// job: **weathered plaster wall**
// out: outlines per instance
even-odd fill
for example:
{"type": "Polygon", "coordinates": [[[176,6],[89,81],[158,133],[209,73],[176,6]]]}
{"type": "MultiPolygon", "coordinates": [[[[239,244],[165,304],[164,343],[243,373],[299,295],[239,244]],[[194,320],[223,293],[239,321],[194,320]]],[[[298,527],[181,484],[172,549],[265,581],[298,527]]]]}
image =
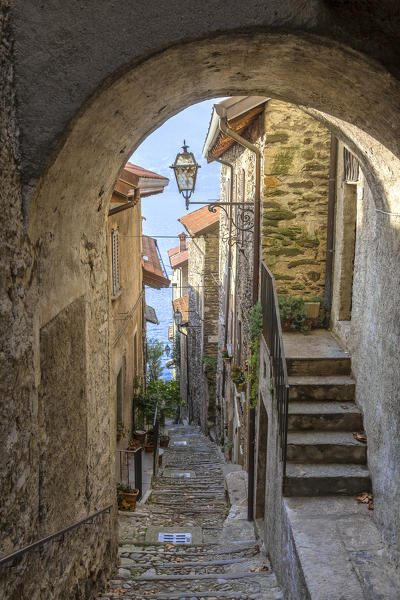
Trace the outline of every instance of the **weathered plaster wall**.
{"type": "MultiPolygon", "coordinates": [[[[111,386],[114,399],[116,403],[117,374],[122,368],[123,384],[122,421],[126,430],[125,434],[118,443],[118,448],[126,448],[130,438],[132,423],[132,405],[134,377],[143,378],[144,373],[143,338],[143,322],[144,298],[142,269],[141,220],[140,200],[136,206],[108,217],[107,230],[109,288],[109,294],[112,295],[111,231],[118,228],[119,242],[120,280],[121,291],[120,295],[111,300],[112,310],[111,316],[112,376],[111,386]],[[136,333],[136,356],[135,354],[134,339],[136,333]]],[[[114,206],[110,202],[110,209],[114,206]]]]}
{"type": "MultiPolygon", "coordinates": [[[[356,400],[363,412],[364,426],[368,440],[368,463],[372,479],[375,505],[374,516],[382,531],[395,564],[400,565],[400,517],[398,500],[400,492],[400,384],[399,380],[400,366],[399,340],[400,336],[400,315],[398,297],[400,286],[400,217],[376,211],[379,200],[372,192],[365,181],[363,193],[359,195],[357,209],[357,226],[353,289],[353,302],[351,320],[351,332],[349,344],[352,358],[352,367],[356,380],[356,400]]],[[[394,213],[400,214],[400,202],[394,213]]]]}
{"type": "Polygon", "coordinates": [[[323,296],[325,280],[326,238],[328,203],[330,132],[312,118],[296,107],[276,100],[270,100],[265,107],[265,135],[264,162],[263,205],[262,257],[276,278],[278,293],[283,295],[307,297],[323,296]]]}
{"type": "MultiPolygon", "coordinates": [[[[71,300],[58,301],[45,318],[39,316],[47,311],[38,309],[39,297],[47,306],[51,299],[51,286],[41,288],[45,257],[54,233],[51,227],[35,246],[29,242],[22,213],[22,200],[19,172],[19,154],[18,127],[15,114],[14,75],[12,60],[13,41],[9,23],[8,2],[2,1],[0,14],[1,38],[0,54],[1,134],[0,154],[1,243],[0,261],[1,275],[1,389],[0,444],[2,448],[0,518],[2,525],[1,554],[5,555],[39,539],[113,501],[114,493],[110,483],[111,466],[109,444],[108,369],[108,336],[99,339],[99,315],[88,325],[94,307],[78,292],[74,296],[81,309],[71,300]],[[105,349],[106,362],[101,365],[104,371],[95,373],[99,387],[98,406],[92,400],[96,390],[90,374],[93,370],[86,360],[98,343],[105,349]],[[62,341],[54,335],[52,317],[64,322],[62,341]],[[61,419],[62,411],[78,400],[82,403],[75,415],[67,414],[61,419]],[[77,366],[76,381],[68,367],[77,366]],[[62,354],[72,360],[65,365],[62,354]],[[88,402],[91,388],[92,402],[88,402]],[[61,404],[68,399],[67,406],[61,404]]],[[[51,599],[90,598],[96,587],[107,576],[115,557],[115,516],[104,515],[89,527],[81,527],[61,541],[48,544],[42,552],[26,553],[13,569],[3,568],[0,572],[0,596],[8,600],[18,600],[27,597],[38,600],[44,597],[51,599]]],[[[90,268],[85,260],[89,251],[82,238],[82,278],[90,279],[90,268]]],[[[97,307],[103,321],[109,309],[106,294],[104,303],[97,307]]],[[[59,253],[51,266],[54,272],[59,272],[63,254],[59,253]]]]}
{"type": "MultiPolygon", "coordinates": [[[[263,522],[263,540],[266,552],[269,556],[275,572],[288,600],[308,600],[309,596],[295,548],[291,533],[289,521],[286,512],[282,490],[283,475],[282,471],[281,450],[279,440],[279,426],[277,418],[276,403],[273,398],[270,391],[271,372],[270,367],[270,355],[262,335],[260,339],[259,404],[263,402],[268,418],[268,426],[266,450],[267,463],[266,467],[265,512],[263,522]]],[[[256,421],[260,420],[260,406],[257,406],[256,421]]],[[[257,489],[257,463],[255,473],[255,489],[257,489]]],[[[264,440],[258,440],[256,444],[263,445],[264,440]]],[[[257,501],[257,494],[254,500],[257,501]]]]}

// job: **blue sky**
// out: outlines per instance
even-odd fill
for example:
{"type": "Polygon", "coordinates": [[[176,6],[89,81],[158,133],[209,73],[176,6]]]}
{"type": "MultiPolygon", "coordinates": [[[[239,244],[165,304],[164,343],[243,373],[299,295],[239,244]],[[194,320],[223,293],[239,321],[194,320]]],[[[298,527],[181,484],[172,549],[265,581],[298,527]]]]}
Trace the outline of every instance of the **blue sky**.
{"type": "MultiPolygon", "coordinates": [[[[142,199],[142,214],[146,219],[143,223],[143,233],[157,238],[157,235],[168,235],[175,236],[184,229],[177,219],[187,213],[184,199],[178,192],[173,171],[168,167],[174,163],[176,155],[181,149],[184,138],[201,167],[198,172],[196,190],[192,198],[193,201],[212,200],[219,198],[220,180],[220,165],[216,163],[207,164],[201,153],[209,125],[213,104],[219,100],[214,99],[191,106],[172,118],[150,135],[131,156],[130,161],[169,178],[170,182],[162,194],[142,199]]],[[[166,345],[168,341],[168,327],[172,319],[171,289],[154,290],[146,287],[146,302],[155,308],[159,321],[159,325],[147,324],[147,337],[160,339],[166,345]]],[[[157,241],[168,273],[171,273],[167,252],[171,248],[178,245],[178,240],[158,238],[157,241]]],[[[163,379],[171,379],[171,372],[164,367],[163,379]]],[[[200,206],[192,206],[190,211],[200,208],[200,206]]],[[[163,363],[169,358],[164,354],[163,363]]]]}
{"type": "MultiPolygon", "coordinates": [[[[191,199],[195,201],[217,199],[219,194],[220,165],[216,163],[207,164],[201,154],[205,138],[207,133],[213,104],[219,100],[214,99],[191,106],[172,118],[150,135],[131,156],[130,161],[145,168],[149,169],[169,178],[170,182],[163,194],[144,198],[142,202],[142,213],[146,220],[143,224],[143,233],[154,236],[158,234],[169,235],[177,235],[183,228],[176,220],[186,213],[184,199],[178,192],[173,171],[168,167],[174,163],[176,155],[181,149],[184,138],[189,146],[189,150],[194,153],[197,162],[201,165],[198,174],[195,193],[191,199]]],[[[176,245],[176,241],[159,239],[158,243],[166,263],[166,250],[176,245]]],[[[189,210],[194,210],[200,206],[193,206],[189,210]]]]}

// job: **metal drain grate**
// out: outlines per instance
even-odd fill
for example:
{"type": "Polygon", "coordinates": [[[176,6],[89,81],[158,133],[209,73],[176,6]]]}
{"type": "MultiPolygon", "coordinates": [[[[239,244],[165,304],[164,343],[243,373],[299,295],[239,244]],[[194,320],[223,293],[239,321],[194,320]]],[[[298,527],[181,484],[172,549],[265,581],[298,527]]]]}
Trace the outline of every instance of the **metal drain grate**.
{"type": "Polygon", "coordinates": [[[192,540],[192,534],[188,533],[158,533],[158,542],[166,542],[174,544],[190,544],[192,540]]]}
{"type": "Polygon", "coordinates": [[[173,474],[172,472],[172,477],[175,478],[189,478],[191,477],[191,473],[189,472],[174,472],[173,474]]]}

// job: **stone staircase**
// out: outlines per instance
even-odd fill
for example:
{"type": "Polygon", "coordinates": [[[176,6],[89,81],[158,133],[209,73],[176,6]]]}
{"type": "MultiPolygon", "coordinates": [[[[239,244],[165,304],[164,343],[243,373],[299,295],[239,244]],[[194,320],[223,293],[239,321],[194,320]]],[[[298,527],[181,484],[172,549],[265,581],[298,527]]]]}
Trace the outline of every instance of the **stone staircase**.
{"type": "Polygon", "coordinates": [[[269,562],[260,551],[252,526],[243,515],[237,516],[238,511],[228,505],[225,490],[224,461],[215,444],[201,434],[197,427],[175,426],[168,429],[171,440],[169,448],[164,452],[162,469],[153,484],[152,493],[147,505],[138,505],[136,511],[131,513],[119,513],[120,531],[119,568],[99,599],[154,600],[198,600],[203,599],[280,600],[283,596],[269,562]],[[182,533],[191,535],[191,539],[186,543],[159,541],[159,533],[182,533]]]}
{"type": "Polygon", "coordinates": [[[287,362],[290,389],[289,404],[287,461],[287,474],[284,490],[286,496],[352,495],[365,491],[370,491],[371,485],[367,464],[367,444],[356,440],[353,433],[363,431],[362,415],[354,401],[355,383],[351,376],[351,360],[332,339],[327,352],[318,342],[315,348],[311,347],[312,339],[306,341],[306,345],[299,350],[300,356],[295,356],[295,350],[292,346],[287,362]]]}

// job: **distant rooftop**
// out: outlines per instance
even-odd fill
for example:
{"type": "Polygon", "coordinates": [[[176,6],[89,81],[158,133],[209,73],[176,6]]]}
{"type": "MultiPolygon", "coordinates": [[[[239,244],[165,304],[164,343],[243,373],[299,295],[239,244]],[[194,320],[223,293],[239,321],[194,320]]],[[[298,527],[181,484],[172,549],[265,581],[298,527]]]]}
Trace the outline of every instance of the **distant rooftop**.
{"type": "Polygon", "coordinates": [[[156,194],[162,193],[169,182],[168,178],[129,162],[127,162],[116,183],[111,200],[111,202],[118,203],[123,203],[132,199],[136,190],[140,190],[141,197],[145,197],[156,194]]]}
{"type": "Polygon", "coordinates": [[[221,209],[217,208],[215,213],[209,211],[207,206],[205,206],[184,216],[179,218],[179,222],[183,224],[186,229],[191,235],[195,235],[205,230],[211,226],[219,221],[219,215],[221,209]]]}
{"type": "Polygon", "coordinates": [[[181,235],[185,235],[185,238],[180,245],[168,250],[168,255],[170,262],[171,267],[174,269],[184,266],[188,261],[188,247],[186,238],[186,234],[179,234],[181,235]]]}
{"type": "Polygon", "coordinates": [[[159,254],[156,240],[148,236],[142,235],[142,262],[143,278],[144,284],[156,289],[166,288],[170,286],[170,281],[167,277],[162,266],[159,254]]]}

